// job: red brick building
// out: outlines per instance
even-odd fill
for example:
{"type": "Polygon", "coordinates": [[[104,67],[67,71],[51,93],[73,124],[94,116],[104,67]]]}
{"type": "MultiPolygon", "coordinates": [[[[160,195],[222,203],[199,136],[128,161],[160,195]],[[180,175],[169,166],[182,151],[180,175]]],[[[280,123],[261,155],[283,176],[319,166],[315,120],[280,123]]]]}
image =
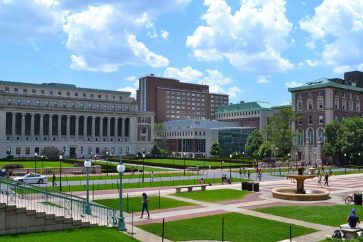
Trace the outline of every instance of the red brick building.
{"type": "Polygon", "coordinates": [[[155,113],[155,122],[159,123],[172,120],[197,119],[213,119],[215,118],[214,114],[218,107],[224,105],[228,104],[228,95],[209,93],[209,86],[205,85],[186,83],[181,82],[175,79],[154,76],[153,74],[139,78],[139,90],[137,90],[137,100],[139,111],[150,111],[155,113]]]}
{"type": "Polygon", "coordinates": [[[347,117],[358,116],[363,117],[362,107],[363,103],[363,72],[353,71],[344,74],[344,79],[334,78],[330,79],[324,78],[311,82],[309,82],[302,86],[288,89],[292,95],[292,109],[301,115],[302,119],[296,122],[293,128],[293,132],[296,132],[296,138],[292,154],[292,160],[301,160],[309,163],[316,161],[319,163],[324,162],[331,162],[321,154],[321,150],[324,140],[324,131],[325,125],[334,120],[340,121],[347,117]]]}

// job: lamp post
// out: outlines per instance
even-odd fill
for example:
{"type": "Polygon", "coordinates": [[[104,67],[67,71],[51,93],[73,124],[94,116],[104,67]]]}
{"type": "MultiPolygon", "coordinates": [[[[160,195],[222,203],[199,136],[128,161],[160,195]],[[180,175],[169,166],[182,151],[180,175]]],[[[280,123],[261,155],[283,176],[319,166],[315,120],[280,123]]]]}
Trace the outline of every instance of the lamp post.
{"type": "Polygon", "coordinates": [[[185,175],[185,169],[186,171],[185,163],[185,159],[186,153],[183,153],[184,163],[184,177],[185,175]]]}
{"type": "Polygon", "coordinates": [[[231,169],[231,160],[233,156],[232,154],[229,155],[230,159],[230,168],[229,166],[230,170],[230,180],[232,180],[231,169]]]}
{"type": "Polygon", "coordinates": [[[175,161],[174,163],[175,152],[172,153],[173,159],[173,167],[174,169],[174,165],[175,161]]]}
{"type": "Polygon", "coordinates": [[[297,170],[297,166],[298,154],[299,153],[295,152],[295,156],[296,168],[297,170]]]}
{"type": "Polygon", "coordinates": [[[316,158],[317,152],[315,150],[314,155],[314,161],[316,165],[317,163],[316,158]]]}
{"type": "Polygon", "coordinates": [[[144,165],[145,153],[142,154],[143,160],[143,170],[142,181],[144,184],[144,171],[145,173],[144,169],[144,165]]]}
{"type": "Polygon", "coordinates": [[[91,215],[91,210],[89,202],[89,170],[92,164],[92,161],[90,160],[85,160],[84,162],[84,166],[86,170],[87,179],[86,188],[86,204],[84,204],[83,210],[85,214],[91,215]]]}
{"type": "Polygon", "coordinates": [[[44,155],[41,156],[42,162],[42,170],[44,170],[44,157],[45,159],[44,155]]]}
{"type": "Polygon", "coordinates": [[[109,154],[107,150],[105,154],[106,154],[107,170],[107,177],[109,174],[109,168],[108,155],[109,154]]]}
{"type": "Polygon", "coordinates": [[[120,181],[119,190],[120,208],[120,216],[118,222],[118,230],[121,231],[126,231],[125,223],[123,215],[122,202],[122,176],[125,170],[125,166],[121,160],[118,166],[117,164],[117,171],[119,174],[120,181]]]}
{"type": "Polygon", "coordinates": [[[288,154],[288,172],[289,170],[289,166],[290,168],[289,163],[291,154],[289,152],[288,154]]]}
{"type": "Polygon", "coordinates": [[[60,183],[59,190],[62,191],[62,161],[63,157],[61,154],[59,157],[59,167],[60,179],[60,183]]]}
{"type": "Polygon", "coordinates": [[[345,175],[346,173],[347,162],[346,157],[346,153],[344,153],[344,157],[345,167],[345,175]]]}
{"type": "Polygon", "coordinates": [[[34,156],[35,170],[35,174],[37,171],[37,164],[36,160],[37,160],[38,153],[35,153],[34,156]]]}

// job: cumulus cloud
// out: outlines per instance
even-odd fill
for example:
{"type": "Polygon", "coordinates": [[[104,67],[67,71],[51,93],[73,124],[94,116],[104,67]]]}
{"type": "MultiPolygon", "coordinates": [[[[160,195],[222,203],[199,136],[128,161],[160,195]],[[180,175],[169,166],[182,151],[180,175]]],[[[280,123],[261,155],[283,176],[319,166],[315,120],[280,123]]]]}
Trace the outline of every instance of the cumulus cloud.
{"type": "Polygon", "coordinates": [[[256,82],[260,84],[265,84],[270,83],[270,81],[267,77],[263,76],[259,76],[256,82]]]}
{"type": "Polygon", "coordinates": [[[204,5],[208,8],[206,12],[202,17],[204,24],[196,28],[193,34],[187,37],[186,45],[191,49],[194,56],[198,59],[208,61],[216,61],[226,59],[234,66],[243,71],[253,73],[270,73],[289,70],[294,66],[289,60],[282,57],[282,53],[289,46],[290,34],[292,27],[285,14],[285,0],[271,0],[261,1],[243,0],[239,9],[233,14],[230,7],[225,0],[205,0],[204,5]]]}
{"type": "Polygon", "coordinates": [[[314,9],[314,15],[306,17],[300,21],[300,28],[309,33],[309,38],[307,41],[307,45],[315,47],[320,44],[322,45],[322,49],[320,53],[321,63],[333,67],[334,71],[339,72],[351,69],[359,68],[363,63],[362,57],[363,51],[362,38],[363,40],[363,2],[359,0],[342,1],[338,0],[324,0],[319,6],[314,9]]]}
{"type": "Polygon", "coordinates": [[[137,88],[128,86],[129,87],[119,88],[118,91],[130,92],[131,94],[130,96],[134,98],[136,98],[136,92],[137,88]]]}
{"type": "Polygon", "coordinates": [[[165,30],[161,30],[161,35],[164,40],[168,40],[169,36],[169,32],[165,30]]]}
{"type": "Polygon", "coordinates": [[[164,76],[174,78],[180,80],[184,82],[191,82],[195,81],[199,79],[203,76],[203,73],[197,70],[192,68],[191,66],[186,66],[188,67],[181,68],[181,69],[173,67],[167,67],[164,73],[164,76]]]}
{"type": "Polygon", "coordinates": [[[290,82],[285,82],[285,87],[290,88],[298,87],[303,85],[303,83],[300,83],[296,81],[288,81],[290,82]]]}
{"type": "Polygon", "coordinates": [[[118,91],[122,91],[129,92],[131,93],[131,97],[137,98],[136,97],[136,91],[138,88],[138,84],[139,82],[137,77],[135,76],[128,76],[124,78],[123,79],[123,80],[129,82],[126,87],[120,88],[119,87],[118,91]],[[129,83],[131,83],[131,86],[129,86],[129,83]]]}

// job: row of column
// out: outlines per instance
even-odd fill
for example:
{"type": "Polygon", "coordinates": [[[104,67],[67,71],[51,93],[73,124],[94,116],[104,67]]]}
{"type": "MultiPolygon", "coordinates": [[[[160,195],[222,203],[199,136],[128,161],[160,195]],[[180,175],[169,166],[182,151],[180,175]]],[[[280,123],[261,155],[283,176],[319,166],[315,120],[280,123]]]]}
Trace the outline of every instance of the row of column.
{"type": "Polygon", "coordinates": [[[16,113],[6,112],[6,134],[15,137],[19,135],[22,137],[30,136],[31,139],[39,135],[41,141],[45,135],[51,137],[57,136],[59,141],[64,135],[68,140],[72,136],[76,140],[78,140],[79,136],[91,137],[92,141],[96,141],[96,137],[116,137],[114,138],[123,137],[129,137],[130,131],[130,118],[109,117],[99,116],[69,115],[44,114],[42,113],[38,114],[30,113],[16,113]]]}

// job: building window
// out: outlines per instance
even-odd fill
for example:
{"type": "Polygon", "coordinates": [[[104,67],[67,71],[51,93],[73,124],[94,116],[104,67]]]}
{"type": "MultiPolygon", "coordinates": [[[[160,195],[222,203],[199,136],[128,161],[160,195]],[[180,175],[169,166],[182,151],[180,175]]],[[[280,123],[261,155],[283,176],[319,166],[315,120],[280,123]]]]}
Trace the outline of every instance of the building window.
{"type": "Polygon", "coordinates": [[[10,105],[12,104],[12,99],[10,98],[7,99],[7,104],[10,105]]]}
{"type": "Polygon", "coordinates": [[[86,97],[86,93],[83,93],[83,97],[85,98],[86,97]]]}
{"type": "Polygon", "coordinates": [[[319,115],[319,124],[324,124],[324,120],[323,115],[319,115]]]}
{"type": "Polygon", "coordinates": [[[36,106],[39,107],[40,105],[40,101],[38,100],[36,100],[36,106]]]}
{"type": "Polygon", "coordinates": [[[349,101],[349,111],[353,111],[353,101],[351,98],[349,101]]]}
{"type": "Polygon", "coordinates": [[[73,101],[71,104],[72,109],[76,108],[75,107],[75,103],[73,101]]]}
{"type": "Polygon", "coordinates": [[[66,92],[66,95],[69,96],[70,96],[70,92],[66,92]]]}
{"type": "Polygon", "coordinates": [[[98,95],[98,99],[101,99],[101,95],[98,95]]]}
{"type": "Polygon", "coordinates": [[[90,97],[93,98],[94,96],[94,94],[90,94],[90,97]]]}
{"type": "Polygon", "coordinates": [[[307,108],[308,110],[312,110],[313,108],[313,100],[312,99],[308,99],[307,102],[307,108]]]}
{"type": "Polygon", "coordinates": [[[307,136],[307,140],[310,145],[314,145],[314,133],[312,129],[308,129],[307,136]]]}
{"type": "Polygon", "coordinates": [[[58,96],[61,96],[62,95],[61,91],[58,91],[58,96]]]}
{"type": "Polygon", "coordinates": [[[64,107],[62,108],[66,108],[67,106],[65,102],[64,102],[62,106],[64,107]]]}
{"type": "Polygon", "coordinates": [[[339,109],[339,98],[335,98],[334,103],[334,107],[335,109],[339,109]]]}
{"type": "Polygon", "coordinates": [[[44,90],[41,90],[41,95],[44,95],[45,91],[44,93],[44,90]]]}
{"type": "Polygon", "coordinates": [[[108,109],[106,103],[103,108],[105,110],[107,110],[108,109]]]}
{"type": "Polygon", "coordinates": [[[304,134],[302,130],[300,128],[297,132],[296,141],[297,145],[301,145],[300,146],[304,145],[304,134]]]}
{"type": "Polygon", "coordinates": [[[27,89],[23,89],[23,93],[27,93],[27,89]]]}
{"type": "Polygon", "coordinates": [[[25,150],[25,154],[28,155],[30,154],[30,147],[26,147],[25,150]]]}
{"type": "Polygon", "coordinates": [[[53,102],[53,107],[56,108],[58,107],[58,102],[56,101],[53,102]]]}
{"type": "Polygon", "coordinates": [[[360,112],[360,101],[358,101],[360,100],[356,101],[356,111],[359,112],[360,112]]]}
{"type": "Polygon", "coordinates": [[[319,129],[318,132],[318,136],[320,143],[324,143],[324,137],[325,139],[324,134],[324,130],[323,129],[319,129]]]}
{"type": "Polygon", "coordinates": [[[32,89],[32,94],[36,94],[36,89],[32,89]]]}
{"type": "Polygon", "coordinates": [[[83,109],[84,107],[84,103],[80,103],[80,108],[83,109]]]}
{"type": "Polygon", "coordinates": [[[6,150],[6,155],[11,155],[11,147],[7,147],[6,150]]]}
{"type": "Polygon", "coordinates": [[[18,93],[18,88],[14,88],[14,92],[17,93],[18,93]]]}
{"type": "Polygon", "coordinates": [[[92,109],[92,104],[90,102],[88,105],[88,109],[92,109]]]}
{"type": "Polygon", "coordinates": [[[342,110],[346,110],[346,99],[342,99],[342,110]]]}
{"type": "Polygon", "coordinates": [[[27,99],[26,102],[26,103],[29,107],[31,104],[31,100],[27,99]]]}
{"type": "Polygon", "coordinates": [[[21,153],[21,147],[16,147],[16,155],[20,155],[21,153]]]}
{"type": "Polygon", "coordinates": [[[49,107],[49,101],[45,101],[44,104],[45,107],[49,107]]]}
{"type": "Polygon", "coordinates": [[[318,101],[318,109],[320,110],[324,108],[323,101],[325,100],[323,98],[319,98],[318,101]]]}
{"type": "Polygon", "coordinates": [[[311,125],[313,124],[313,120],[312,115],[309,115],[308,118],[308,124],[311,125]]]}
{"type": "Polygon", "coordinates": [[[5,87],[5,92],[9,92],[9,87],[5,87]]]}
{"type": "Polygon", "coordinates": [[[96,107],[98,109],[100,109],[100,104],[97,104],[96,107]]]}
{"type": "Polygon", "coordinates": [[[78,92],[77,93],[76,91],[75,96],[78,97],[78,92]]]}
{"type": "Polygon", "coordinates": [[[17,105],[21,105],[21,99],[17,99],[17,105]]]}
{"type": "Polygon", "coordinates": [[[303,101],[302,100],[298,100],[297,103],[297,111],[303,111],[303,101]]]}

